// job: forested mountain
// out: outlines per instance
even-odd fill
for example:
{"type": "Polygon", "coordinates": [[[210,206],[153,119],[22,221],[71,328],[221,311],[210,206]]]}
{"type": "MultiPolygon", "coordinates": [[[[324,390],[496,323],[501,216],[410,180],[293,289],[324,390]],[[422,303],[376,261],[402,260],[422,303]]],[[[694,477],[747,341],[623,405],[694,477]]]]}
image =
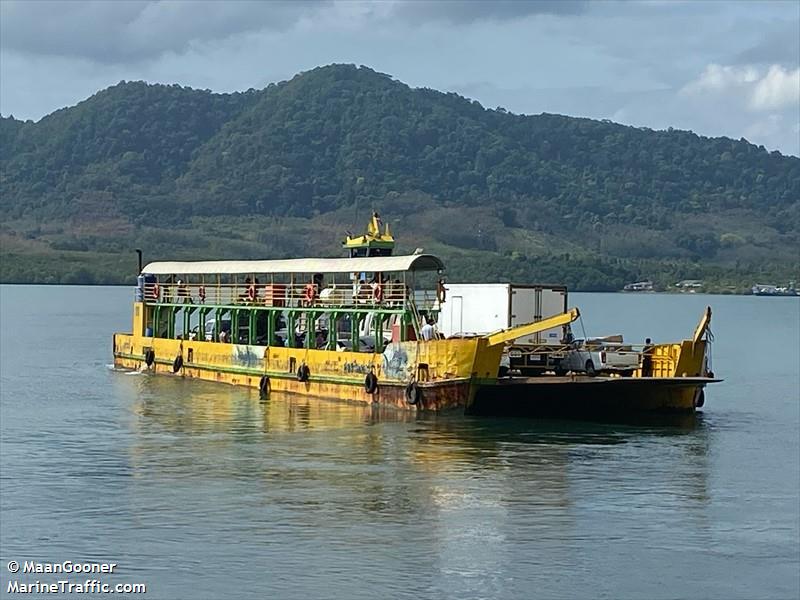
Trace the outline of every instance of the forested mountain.
{"type": "Polygon", "coordinates": [[[361,228],[371,208],[381,209],[407,251],[422,246],[448,260],[451,278],[563,282],[582,289],[617,289],[631,279],[652,278],[665,285],[681,278],[705,278],[714,286],[748,286],[754,279],[783,280],[797,276],[800,211],[800,160],[741,141],[704,138],[685,131],[657,131],[550,114],[527,116],[489,109],[457,95],[413,88],[365,67],[332,64],[260,90],[227,95],[173,86],[121,82],[70,108],[59,110],[36,123],[0,118],[0,204],[4,217],[1,233],[3,281],[121,281],[133,272],[129,252],[143,246],[149,258],[277,257],[309,253],[335,255],[345,229],[361,228]]]}

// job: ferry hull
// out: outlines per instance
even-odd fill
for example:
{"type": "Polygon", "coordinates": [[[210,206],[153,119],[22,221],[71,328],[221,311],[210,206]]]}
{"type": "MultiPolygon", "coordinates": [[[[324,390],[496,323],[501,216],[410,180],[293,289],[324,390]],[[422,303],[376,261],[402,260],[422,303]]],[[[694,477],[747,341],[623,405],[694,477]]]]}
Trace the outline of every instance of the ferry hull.
{"type": "Polygon", "coordinates": [[[482,414],[583,419],[617,418],[622,415],[633,416],[648,413],[693,413],[704,404],[704,386],[721,380],[706,377],[622,378],[580,376],[571,378],[559,377],[546,377],[500,380],[497,384],[481,386],[469,411],[473,413],[482,414]]]}
{"type": "Polygon", "coordinates": [[[116,367],[131,370],[147,370],[154,373],[251,387],[268,394],[275,392],[368,405],[376,404],[412,411],[465,411],[473,400],[479,379],[476,368],[488,369],[484,374],[484,379],[492,373],[492,362],[499,362],[499,355],[477,360],[479,344],[474,340],[437,341],[419,348],[397,345],[390,353],[378,354],[338,352],[297,348],[276,348],[140,337],[117,333],[114,338],[114,363],[116,367]],[[374,373],[378,381],[377,388],[371,393],[366,389],[365,380],[368,373],[374,373]],[[308,381],[300,381],[296,375],[299,365],[306,365],[309,370],[308,381]],[[408,385],[412,376],[418,392],[409,400],[408,385]],[[155,358],[149,366],[146,362],[146,353],[151,350],[155,358]]]}

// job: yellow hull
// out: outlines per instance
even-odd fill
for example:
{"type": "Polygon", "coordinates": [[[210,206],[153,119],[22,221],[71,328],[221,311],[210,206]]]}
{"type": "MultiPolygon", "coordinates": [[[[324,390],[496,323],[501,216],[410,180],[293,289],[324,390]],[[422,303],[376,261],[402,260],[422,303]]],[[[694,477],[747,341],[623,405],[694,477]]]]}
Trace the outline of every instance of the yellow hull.
{"type": "Polygon", "coordinates": [[[327,399],[366,404],[378,403],[399,408],[431,410],[467,409],[473,400],[478,380],[495,379],[499,363],[501,348],[487,348],[481,339],[439,340],[424,342],[402,342],[390,345],[384,354],[343,352],[298,348],[270,347],[145,337],[126,334],[114,334],[114,363],[117,367],[134,370],[148,369],[154,372],[263,389],[267,394],[274,391],[327,399]],[[406,388],[413,379],[418,389],[418,402],[410,405],[406,388]],[[365,381],[368,373],[373,373],[377,379],[377,388],[369,394],[365,381]],[[297,374],[301,366],[307,367],[308,379],[301,382],[297,374]],[[152,351],[154,358],[151,365],[146,364],[147,351],[152,351]]]}

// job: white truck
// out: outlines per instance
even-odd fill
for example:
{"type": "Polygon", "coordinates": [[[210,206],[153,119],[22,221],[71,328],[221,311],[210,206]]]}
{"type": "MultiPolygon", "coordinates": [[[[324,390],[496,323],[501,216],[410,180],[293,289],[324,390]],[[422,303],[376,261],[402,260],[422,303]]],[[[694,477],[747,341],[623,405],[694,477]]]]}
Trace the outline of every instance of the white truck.
{"type": "MultiPolygon", "coordinates": [[[[506,283],[478,284],[445,284],[446,297],[439,314],[437,328],[446,337],[462,337],[482,335],[495,331],[541,320],[567,311],[568,294],[566,286],[554,285],[521,285],[506,283]]],[[[569,331],[568,326],[549,329],[517,340],[507,348],[509,367],[524,374],[537,374],[556,367],[561,355],[557,349],[564,343],[569,331]]]]}
{"type": "Polygon", "coordinates": [[[559,374],[563,372],[571,371],[590,375],[616,373],[623,376],[631,376],[635,370],[640,368],[641,354],[625,344],[621,335],[583,340],[577,340],[573,343],[573,347],[562,359],[557,370],[559,374]]]}

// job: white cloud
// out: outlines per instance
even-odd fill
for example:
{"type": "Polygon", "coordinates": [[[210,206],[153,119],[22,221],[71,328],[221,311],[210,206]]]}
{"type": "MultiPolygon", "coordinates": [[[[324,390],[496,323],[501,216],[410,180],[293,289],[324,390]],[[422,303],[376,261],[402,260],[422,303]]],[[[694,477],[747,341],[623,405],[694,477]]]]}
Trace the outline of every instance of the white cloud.
{"type": "Polygon", "coordinates": [[[753,66],[725,66],[712,63],[708,65],[699,77],[685,86],[681,91],[685,94],[692,95],[710,91],[726,91],[735,88],[740,88],[759,80],[759,71],[753,66]]]}
{"type": "Polygon", "coordinates": [[[777,64],[771,65],[766,71],[752,65],[736,66],[713,64],[708,65],[698,78],[684,86],[680,91],[682,96],[699,98],[712,95],[729,103],[741,103],[749,110],[761,112],[792,108],[800,105],[800,68],[792,70],[777,64]]]}
{"type": "Polygon", "coordinates": [[[751,96],[750,103],[755,110],[769,110],[795,106],[800,102],[800,68],[791,71],[779,65],[772,65],[766,75],[757,82],[751,96]]]}

